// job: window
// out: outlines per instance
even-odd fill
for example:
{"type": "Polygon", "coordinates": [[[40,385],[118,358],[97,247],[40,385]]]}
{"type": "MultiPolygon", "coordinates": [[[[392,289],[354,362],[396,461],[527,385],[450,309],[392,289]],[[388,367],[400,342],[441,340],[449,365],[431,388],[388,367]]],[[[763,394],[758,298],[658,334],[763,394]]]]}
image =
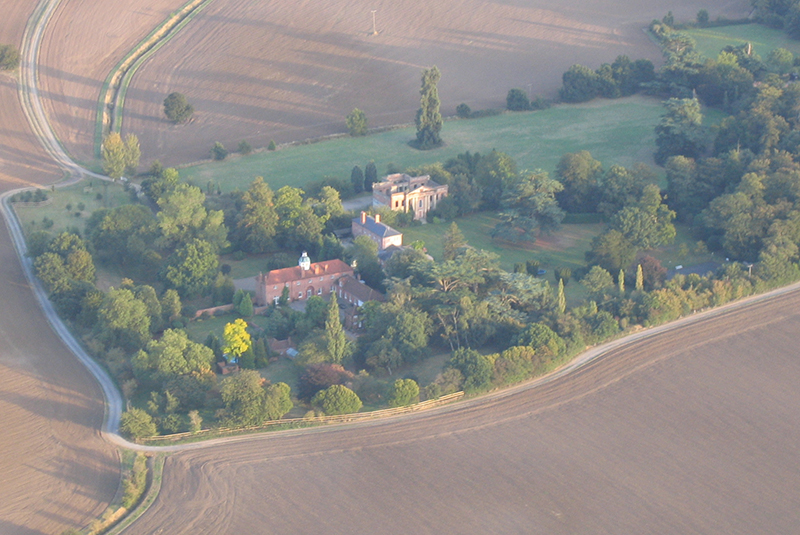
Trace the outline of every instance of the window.
{"type": "Polygon", "coordinates": [[[297,281],[296,284],[298,287],[300,285],[300,281],[297,281]]]}
{"type": "Polygon", "coordinates": [[[303,295],[303,292],[301,291],[299,292],[298,293],[298,299],[302,299],[303,295]]]}
{"type": "Polygon", "coordinates": [[[273,290],[277,290],[277,286],[275,286],[277,285],[273,286],[273,290]]]}
{"type": "Polygon", "coordinates": [[[319,280],[321,283],[324,279],[324,277],[320,277],[319,280]]]}
{"type": "Polygon", "coordinates": [[[317,292],[317,295],[322,295],[322,288],[319,288],[317,292]]]}
{"type": "Polygon", "coordinates": [[[273,299],[273,303],[277,305],[279,301],[279,297],[278,296],[274,296],[273,299]]]}

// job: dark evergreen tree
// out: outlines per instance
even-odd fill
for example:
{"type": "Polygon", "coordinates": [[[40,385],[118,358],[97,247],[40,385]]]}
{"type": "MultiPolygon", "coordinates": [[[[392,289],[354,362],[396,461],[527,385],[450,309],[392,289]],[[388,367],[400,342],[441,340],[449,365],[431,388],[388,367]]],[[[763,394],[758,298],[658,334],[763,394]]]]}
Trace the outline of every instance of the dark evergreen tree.
{"type": "Polygon", "coordinates": [[[441,77],[438,67],[434,66],[423,71],[420,103],[420,108],[417,113],[416,120],[417,133],[416,142],[417,149],[426,150],[439,146],[442,142],[440,135],[443,123],[443,119],[439,110],[440,106],[437,85],[441,77]]]}

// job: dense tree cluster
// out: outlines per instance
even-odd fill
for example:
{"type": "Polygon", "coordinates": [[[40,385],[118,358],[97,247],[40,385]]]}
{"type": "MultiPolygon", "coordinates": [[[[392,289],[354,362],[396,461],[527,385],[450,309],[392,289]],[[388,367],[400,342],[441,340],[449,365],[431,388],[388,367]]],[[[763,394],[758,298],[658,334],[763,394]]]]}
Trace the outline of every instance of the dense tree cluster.
{"type": "Polygon", "coordinates": [[[563,101],[570,102],[584,102],[598,97],[613,98],[632,95],[640,90],[644,84],[650,83],[655,77],[654,65],[648,60],[640,60],[632,61],[625,55],[617,57],[613,64],[604,64],[596,70],[577,64],[572,66],[563,75],[560,96],[563,101]]]}

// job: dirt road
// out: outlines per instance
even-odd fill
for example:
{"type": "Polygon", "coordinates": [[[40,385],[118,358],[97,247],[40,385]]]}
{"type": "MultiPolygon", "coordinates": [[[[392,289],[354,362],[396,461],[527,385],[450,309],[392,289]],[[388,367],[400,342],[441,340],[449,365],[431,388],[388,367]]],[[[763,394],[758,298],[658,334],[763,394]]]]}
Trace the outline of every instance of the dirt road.
{"type": "Polygon", "coordinates": [[[484,403],[454,407],[449,411],[363,427],[306,435],[290,433],[174,455],[167,461],[162,491],[156,503],[126,534],[217,532],[300,533],[647,533],[791,533],[800,525],[800,461],[795,450],[800,437],[800,392],[795,388],[800,376],[795,337],[800,327],[800,292],[795,292],[628,345],[567,376],[536,389],[484,403]]]}

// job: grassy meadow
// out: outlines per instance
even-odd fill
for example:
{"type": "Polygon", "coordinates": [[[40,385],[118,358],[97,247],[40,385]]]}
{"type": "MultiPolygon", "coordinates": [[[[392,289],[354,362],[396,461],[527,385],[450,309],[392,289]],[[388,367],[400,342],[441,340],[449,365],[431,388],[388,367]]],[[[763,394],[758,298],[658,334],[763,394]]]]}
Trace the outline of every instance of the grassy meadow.
{"type": "Polygon", "coordinates": [[[43,229],[42,222],[46,216],[53,221],[53,226],[48,230],[54,235],[70,228],[76,228],[83,233],[85,222],[92,212],[102,208],[110,208],[130,203],[130,198],[121,185],[99,180],[88,181],[84,180],[73,185],[46,192],[53,202],[42,206],[23,206],[15,205],[16,212],[26,232],[43,229]],[[82,202],[83,210],[79,209],[82,202]]]}
{"type": "MultiPolygon", "coordinates": [[[[584,254],[590,248],[592,239],[602,231],[602,223],[584,224],[566,224],[558,231],[549,236],[543,235],[532,244],[528,243],[515,244],[493,240],[491,236],[491,231],[499,221],[493,213],[479,213],[457,219],[456,223],[471,246],[498,254],[500,258],[500,265],[504,270],[512,271],[515,263],[536,260],[540,261],[542,268],[550,270],[554,267],[569,267],[573,270],[585,265],[584,254]]],[[[425,243],[428,253],[439,261],[442,257],[442,237],[451,223],[428,224],[403,229],[405,244],[421,239],[425,243]]]]}
{"type": "Polygon", "coordinates": [[[520,169],[542,169],[552,172],[563,153],[588,150],[607,167],[613,164],[629,165],[641,161],[651,163],[655,137],[654,128],[663,112],[660,100],[639,96],[616,100],[598,100],[581,105],[558,106],[542,111],[509,113],[480,119],[446,121],[442,133],[446,146],[430,151],[419,151],[410,147],[407,142],[415,137],[415,129],[410,127],[357,138],[346,137],[313,144],[285,147],[273,152],[266,151],[246,156],[234,156],[223,162],[211,162],[180,169],[181,178],[203,187],[212,179],[224,191],[245,190],[256,176],[263,176],[274,190],[286,185],[301,187],[311,181],[332,177],[349,180],[351,170],[356,164],[363,168],[369,160],[375,160],[380,176],[390,163],[401,168],[444,161],[466,151],[485,153],[495,149],[508,153],[516,160],[520,169]]]}
{"type": "Polygon", "coordinates": [[[711,28],[699,28],[682,30],[687,34],[694,38],[697,44],[697,50],[706,57],[715,58],[725,46],[731,45],[738,46],[749,42],[752,43],[754,52],[759,54],[762,58],[766,58],[770,51],[776,48],[784,48],[796,54],[800,54],[800,41],[793,40],[782,30],[771,29],[759,24],[745,24],[711,28]]]}

